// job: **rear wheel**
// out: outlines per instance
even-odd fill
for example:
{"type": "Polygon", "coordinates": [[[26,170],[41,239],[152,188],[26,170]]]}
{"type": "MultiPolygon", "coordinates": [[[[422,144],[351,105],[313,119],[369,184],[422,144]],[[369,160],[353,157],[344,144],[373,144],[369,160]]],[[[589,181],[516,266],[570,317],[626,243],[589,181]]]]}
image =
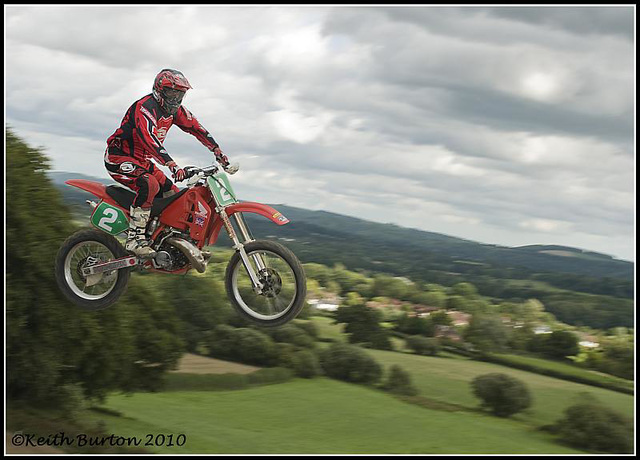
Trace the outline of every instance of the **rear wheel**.
{"type": "Polygon", "coordinates": [[[120,243],[112,236],[98,230],[86,229],[75,233],[65,240],[58,252],[55,264],[55,275],[58,286],[67,299],[76,305],[90,311],[102,310],[112,305],[125,291],[130,275],[130,269],[126,268],[89,276],[83,275],[82,269],[98,263],[102,263],[128,255],[120,243]]]}
{"type": "Polygon", "coordinates": [[[277,243],[269,241],[255,241],[244,245],[249,260],[255,272],[265,287],[260,295],[254,292],[251,280],[238,252],[233,255],[227,267],[225,279],[226,290],[233,306],[242,317],[256,324],[263,326],[277,326],[287,323],[296,317],[303,307],[306,297],[306,279],[303,268],[295,255],[287,248],[277,243]]]}

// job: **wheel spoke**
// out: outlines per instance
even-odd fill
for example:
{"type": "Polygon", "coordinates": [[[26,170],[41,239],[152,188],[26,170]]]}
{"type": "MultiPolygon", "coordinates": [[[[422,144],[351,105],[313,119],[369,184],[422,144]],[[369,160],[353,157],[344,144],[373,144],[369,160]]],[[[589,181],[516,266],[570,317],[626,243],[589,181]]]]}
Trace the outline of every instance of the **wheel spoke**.
{"type": "Polygon", "coordinates": [[[102,298],[111,292],[117,282],[118,276],[110,277],[102,276],[98,283],[88,286],[86,277],[80,272],[83,268],[115,258],[109,249],[102,244],[96,241],[83,241],[72,248],[68,254],[65,263],[65,276],[68,285],[75,294],[86,300],[97,300],[102,298]]]}
{"type": "Polygon", "coordinates": [[[259,257],[264,263],[266,270],[262,270],[259,274],[259,278],[266,284],[263,295],[255,294],[254,290],[245,288],[252,285],[250,280],[245,270],[240,269],[241,262],[236,267],[233,274],[235,288],[234,295],[235,299],[243,310],[252,317],[262,320],[268,320],[277,318],[283,315],[292,307],[296,292],[295,275],[288,263],[277,254],[267,250],[258,250],[249,253],[249,260],[255,260],[259,257]]]}

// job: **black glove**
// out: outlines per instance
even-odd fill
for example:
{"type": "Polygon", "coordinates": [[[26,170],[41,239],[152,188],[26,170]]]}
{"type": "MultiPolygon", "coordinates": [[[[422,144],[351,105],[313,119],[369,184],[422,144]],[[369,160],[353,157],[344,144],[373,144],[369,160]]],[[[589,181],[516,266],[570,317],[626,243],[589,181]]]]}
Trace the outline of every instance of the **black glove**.
{"type": "Polygon", "coordinates": [[[212,151],[214,154],[218,163],[225,168],[230,164],[229,161],[228,157],[223,153],[219,147],[215,147],[212,151]]]}

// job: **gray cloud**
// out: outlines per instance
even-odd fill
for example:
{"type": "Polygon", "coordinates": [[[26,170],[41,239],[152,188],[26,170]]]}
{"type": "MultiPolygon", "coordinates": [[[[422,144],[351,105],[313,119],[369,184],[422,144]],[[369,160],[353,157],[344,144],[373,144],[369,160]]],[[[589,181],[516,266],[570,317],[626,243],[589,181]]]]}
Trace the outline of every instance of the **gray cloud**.
{"type": "MultiPolygon", "coordinates": [[[[134,100],[149,92],[153,76],[163,67],[181,68],[194,86],[184,102],[232,157],[242,162],[242,173],[235,176],[238,191],[247,198],[339,212],[492,243],[516,245],[539,243],[567,244],[633,259],[634,209],[634,50],[627,8],[594,8],[268,7],[77,7],[34,6],[5,8],[6,111],[9,124],[33,143],[46,145],[55,167],[106,177],[102,165],[104,143],[134,100]]],[[[179,163],[205,165],[212,159],[196,140],[175,128],[164,144],[179,163]]]]}

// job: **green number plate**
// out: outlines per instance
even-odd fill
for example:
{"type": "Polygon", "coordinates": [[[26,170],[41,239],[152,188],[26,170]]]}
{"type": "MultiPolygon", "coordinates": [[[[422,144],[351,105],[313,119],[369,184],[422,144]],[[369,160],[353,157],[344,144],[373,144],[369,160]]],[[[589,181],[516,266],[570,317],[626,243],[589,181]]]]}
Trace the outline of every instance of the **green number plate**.
{"type": "Polygon", "coordinates": [[[129,222],[124,212],[117,208],[102,201],[95,209],[91,218],[91,223],[96,227],[112,235],[116,235],[128,229],[129,225],[129,222]]]}
{"type": "Polygon", "coordinates": [[[216,202],[219,206],[226,206],[237,202],[235,195],[228,178],[226,174],[220,172],[207,179],[208,184],[215,198],[216,202]]]}

